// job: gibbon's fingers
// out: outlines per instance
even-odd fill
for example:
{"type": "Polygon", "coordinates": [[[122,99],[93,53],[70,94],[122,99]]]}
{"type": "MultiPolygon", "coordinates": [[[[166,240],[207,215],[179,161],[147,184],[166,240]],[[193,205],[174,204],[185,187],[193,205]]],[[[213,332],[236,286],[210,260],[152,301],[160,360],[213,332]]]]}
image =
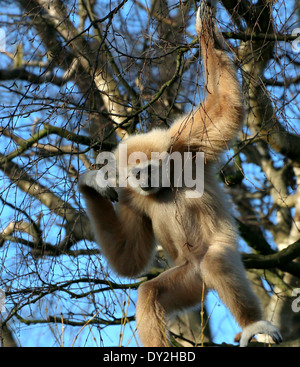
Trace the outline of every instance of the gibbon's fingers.
{"type": "MultiPolygon", "coordinates": [[[[204,39],[206,44],[208,41],[213,42],[215,48],[223,50],[228,51],[228,46],[221,33],[217,26],[215,19],[215,15],[216,11],[215,4],[212,5],[205,1],[203,1],[197,10],[195,27],[197,34],[204,39]]],[[[203,48],[203,43],[202,46],[203,48]]]]}
{"type": "Polygon", "coordinates": [[[197,21],[200,17],[203,21],[204,20],[214,15],[215,11],[215,1],[212,1],[202,0],[197,12],[197,21]]]}
{"type": "Polygon", "coordinates": [[[118,201],[118,194],[115,189],[102,180],[100,175],[99,175],[97,170],[92,170],[94,171],[89,171],[80,176],[78,184],[78,185],[82,192],[86,187],[91,188],[98,192],[102,197],[107,199],[113,202],[118,201]]]}
{"type": "Polygon", "coordinates": [[[280,333],[277,328],[267,321],[262,320],[251,324],[244,328],[241,337],[240,343],[240,347],[247,347],[248,343],[251,339],[251,338],[257,334],[265,334],[269,335],[273,339],[276,344],[278,344],[282,341],[282,337],[280,333]]]}
{"type": "Polygon", "coordinates": [[[210,6],[205,2],[207,1],[202,1],[201,5],[198,8],[196,16],[196,28],[198,35],[201,31],[202,27],[202,22],[204,22],[211,18],[212,14],[212,10],[210,6]]]}

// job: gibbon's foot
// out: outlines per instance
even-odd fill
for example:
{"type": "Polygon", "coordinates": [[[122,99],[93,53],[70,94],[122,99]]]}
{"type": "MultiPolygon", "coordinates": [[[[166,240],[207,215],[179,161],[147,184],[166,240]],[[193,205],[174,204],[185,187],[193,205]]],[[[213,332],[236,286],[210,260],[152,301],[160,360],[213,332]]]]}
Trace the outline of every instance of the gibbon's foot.
{"type": "Polygon", "coordinates": [[[278,344],[282,341],[282,337],[277,328],[267,321],[262,320],[253,323],[247,326],[243,329],[240,341],[240,347],[247,347],[248,343],[253,336],[257,334],[265,334],[269,335],[273,339],[276,344],[278,344]]]}
{"type": "Polygon", "coordinates": [[[94,170],[86,172],[84,174],[80,176],[79,180],[78,185],[80,188],[84,188],[86,186],[93,189],[99,193],[102,197],[107,199],[113,202],[118,201],[118,194],[114,188],[108,185],[106,181],[104,181],[102,177],[97,170],[94,170]]]}

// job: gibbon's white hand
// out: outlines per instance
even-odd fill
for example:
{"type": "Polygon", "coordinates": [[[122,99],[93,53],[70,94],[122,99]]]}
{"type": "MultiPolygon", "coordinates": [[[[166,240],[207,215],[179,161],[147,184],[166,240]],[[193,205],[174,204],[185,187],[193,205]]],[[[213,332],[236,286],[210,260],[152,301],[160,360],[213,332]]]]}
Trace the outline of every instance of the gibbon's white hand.
{"type": "Polygon", "coordinates": [[[108,185],[106,181],[104,181],[100,175],[99,175],[97,170],[94,170],[86,172],[80,176],[78,184],[79,188],[80,189],[81,189],[85,186],[89,187],[93,189],[99,193],[102,197],[107,199],[113,202],[117,202],[118,200],[118,194],[116,190],[112,187],[108,185]]]}

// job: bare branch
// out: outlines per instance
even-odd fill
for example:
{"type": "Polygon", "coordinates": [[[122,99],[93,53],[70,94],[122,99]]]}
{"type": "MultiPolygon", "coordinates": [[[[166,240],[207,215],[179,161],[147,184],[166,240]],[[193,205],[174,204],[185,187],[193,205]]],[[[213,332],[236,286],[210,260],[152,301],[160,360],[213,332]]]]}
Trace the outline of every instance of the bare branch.
{"type": "Polygon", "coordinates": [[[73,234],[77,239],[87,238],[91,238],[88,229],[90,224],[86,217],[75,209],[68,203],[64,201],[53,193],[46,187],[39,183],[26,173],[24,169],[17,164],[7,159],[4,155],[0,153],[0,168],[10,179],[16,185],[23,191],[39,200],[43,204],[58,215],[66,220],[69,228],[72,228],[73,234]]]}
{"type": "Polygon", "coordinates": [[[250,254],[243,254],[243,261],[245,266],[249,269],[253,268],[258,269],[264,269],[277,268],[290,273],[295,276],[300,277],[300,264],[292,261],[300,257],[300,239],[294,243],[290,245],[286,248],[277,253],[272,254],[268,255],[250,254]]]}
{"type": "Polygon", "coordinates": [[[19,68],[17,69],[0,69],[0,79],[1,81],[10,80],[22,80],[27,81],[31,83],[36,84],[51,83],[60,86],[64,85],[69,79],[64,77],[60,78],[49,72],[39,75],[26,71],[25,68],[19,68]]]}

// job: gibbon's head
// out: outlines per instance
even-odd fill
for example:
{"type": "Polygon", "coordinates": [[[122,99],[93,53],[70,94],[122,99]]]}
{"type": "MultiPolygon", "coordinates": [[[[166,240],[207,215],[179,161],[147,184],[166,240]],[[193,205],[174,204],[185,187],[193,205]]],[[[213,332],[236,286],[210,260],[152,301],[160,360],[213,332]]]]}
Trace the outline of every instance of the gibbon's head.
{"type": "Polygon", "coordinates": [[[155,194],[167,185],[166,180],[167,179],[166,174],[162,175],[162,170],[163,162],[170,148],[171,140],[167,130],[162,130],[156,129],[144,134],[131,136],[127,139],[120,143],[115,152],[115,155],[117,163],[119,187],[126,187],[144,196],[155,194]]]}

